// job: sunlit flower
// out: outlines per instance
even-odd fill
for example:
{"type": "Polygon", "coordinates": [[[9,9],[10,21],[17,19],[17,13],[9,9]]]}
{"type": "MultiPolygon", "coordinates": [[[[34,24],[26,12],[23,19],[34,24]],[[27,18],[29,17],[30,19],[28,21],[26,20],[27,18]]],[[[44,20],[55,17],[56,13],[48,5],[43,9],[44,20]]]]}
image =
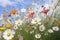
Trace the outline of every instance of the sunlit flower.
{"type": "Polygon", "coordinates": [[[22,8],[21,11],[22,12],[26,12],[26,9],[22,8]]]}
{"type": "Polygon", "coordinates": [[[12,25],[11,23],[7,23],[9,24],[5,24],[7,25],[5,26],[9,28],[13,26],[12,25]]]}
{"type": "Polygon", "coordinates": [[[42,31],[46,30],[45,29],[45,27],[46,26],[43,25],[39,26],[39,30],[42,31]]]}
{"type": "Polygon", "coordinates": [[[33,19],[32,19],[31,23],[34,24],[41,24],[40,20],[41,22],[41,19],[35,18],[33,19]]]}
{"type": "Polygon", "coordinates": [[[3,31],[3,38],[7,40],[9,40],[13,38],[15,33],[14,30],[8,29],[7,30],[6,29],[4,33],[3,31]]]}
{"type": "Polygon", "coordinates": [[[22,25],[22,21],[20,20],[18,20],[14,23],[19,26],[22,25]]]}
{"type": "Polygon", "coordinates": [[[11,10],[10,14],[15,14],[17,11],[18,10],[11,10]]]}
{"type": "Polygon", "coordinates": [[[1,27],[0,30],[6,30],[6,27],[1,27]]]}
{"type": "Polygon", "coordinates": [[[50,9],[50,5],[46,4],[44,5],[42,5],[43,10],[41,12],[45,14],[47,14],[48,13],[50,9]]]}
{"type": "Polygon", "coordinates": [[[55,31],[59,31],[59,28],[56,26],[51,28],[55,31]]]}
{"type": "Polygon", "coordinates": [[[40,37],[41,39],[41,34],[35,34],[35,38],[39,39],[40,37]]]}
{"type": "Polygon", "coordinates": [[[53,30],[51,29],[48,30],[49,33],[53,33],[53,30]]]}
{"type": "Polygon", "coordinates": [[[34,8],[27,6],[27,10],[32,10],[34,8]]]}
{"type": "Polygon", "coordinates": [[[47,13],[49,10],[48,8],[47,10],[43,10],[42,13],[47,14],[47,13]]]}
{"type": "Polygon", "coordinates": [[[29,12],[28,17],[28,18],[32,18],[33,17],[35,13],[34,12],[29,12]]]}
{"type": "Polygon", "coordinates": [[[18,29],[18,26],[16,24],[13,28],[14,30],[18,29]]]}

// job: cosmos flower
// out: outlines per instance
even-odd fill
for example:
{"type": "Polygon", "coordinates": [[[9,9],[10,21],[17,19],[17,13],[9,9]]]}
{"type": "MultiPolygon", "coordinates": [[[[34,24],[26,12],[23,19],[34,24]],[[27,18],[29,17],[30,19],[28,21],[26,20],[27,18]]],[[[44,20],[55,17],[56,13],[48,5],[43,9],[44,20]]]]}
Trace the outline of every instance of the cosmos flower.
{"type": "Polygon", "coordinates": [[[47,10],[43,10],[42,13],[47,14],[47,13],[49,10],[48,8],[47,10]]]}
{"type": "Polygon", "coordinates": [[[13,26],[12,25],[11,23],[7,23],[9,24],[5,24],[7,25],[5,26],[9,28],[13,26]]]}
{"type": "Polygon", "coordinates": [[[18,26],[16,25],[15,24],[13,28],[14,30],[18,29],[18,26]]]}
{"type": "Polygon", "coordinates": [[[17,11],[18,10],[11,10],[10,14],[15,14],[17,11]]]}
{"type": "Polygon", "coordinates": [[[4,27],[0,27],[0,30],[4,31],[5,30],[8,28],[4,27]]]}
{"type": "Polygon", "coordinates": [[[21,11],[22,12],[26,12],[26,9],[22,8],[21,11]]]}
{"type": "Polygon", "coordinates": [[[55,31],[59,31],[59,28],[56,26],[51,28],[55,31]]]}
{"type": "Polygon", "coordinates": [[[15,24],[19,26],[22,25],[22,21],[21,20],[17,20],[16,22],[15,20],[15,24]]]}
{"type": "Polygon", "coordinates": [[[32,10],[33,8],[29,6],[27,6],[26,9],[28,10],[32,10]]]}
{"type": "Polygon", "coordinates": [[[32,18],[33,17],[35,13],[34,12],[29,12],[28,17],[28,18],[32,18]]]}
{"type": "Polygon", "coordinates": [[[41,19],[35,18],[33,20],[32,18],[31,24],[41,24],[41,21],[40,23],[41,19]]]}
{"type": "Polygon", "coordinates": [[[41,34],[35,34],[35,38],[39,39],[40,37],[41,39],[41,34]]]}
{"type": "Polygon", "coordinates": [[[46,26],[43,25],[39,26],[39,30],[42,31],[46,30],[45,29],[45,27],[46,26]]]}
{"type": "Polygon", "coordinates": [[[41,12],[45,14],[47,14],[47,11],[48,13],[50,9],[50,5],[46,4],[41,6],[43,9],[41,12]]]}
{"type": "Polygon", "coordinates": [[[4,31],[3,34],[3,38],[7,40],[9,40],[13,38],[15,33],[15,31],[10,29],[8,29],[4,31]]]}
{"type": "Polygon", "coordinates": [[[49,33],[53,33],[53,30],[51,29],[48,30],[49,33]]]}

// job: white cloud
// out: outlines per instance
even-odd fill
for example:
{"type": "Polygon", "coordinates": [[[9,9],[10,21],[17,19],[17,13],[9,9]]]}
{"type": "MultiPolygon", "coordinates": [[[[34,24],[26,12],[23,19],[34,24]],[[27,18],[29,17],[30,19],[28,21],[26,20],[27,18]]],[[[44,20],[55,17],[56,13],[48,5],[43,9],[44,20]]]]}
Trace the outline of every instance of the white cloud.
{"type": "Polygon", "coordinates": [[[8,4],[9,5],[13,5],[15,3],[8,0],[0,0],[0,5],[2,6],[6,6],[8,4]]]}
{"type": "Polygon", "coordinates": [[[11,1],[9,0],[0,0],[0,5],[3,6],[10,5],[14,5],[18,2],[21,2],[22,0],[11,1]]]}

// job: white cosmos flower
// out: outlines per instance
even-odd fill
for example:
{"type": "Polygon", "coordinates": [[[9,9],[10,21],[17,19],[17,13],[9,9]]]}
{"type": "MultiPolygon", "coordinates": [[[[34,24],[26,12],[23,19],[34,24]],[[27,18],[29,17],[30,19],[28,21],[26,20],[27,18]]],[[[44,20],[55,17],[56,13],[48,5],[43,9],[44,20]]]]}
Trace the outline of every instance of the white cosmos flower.
{"type": "Polygon", "coordinates": [[[53,30],[55,31],[59,31],[59,28],[55,26],[56,27],[52,27],[53,30]]]}
{"type": "Polygon", "coordinates": [[[13,28],[14,30],[18,29],[18,26],[16,24],[13,28]]]}
{"type": "Polygon", "coordinates": [[[48,30],[49,33],[53,33],[53,30],[51,29],[48,30]]]}
{"type": "Polygon", "coordinates": [[[18,20],[14,23],[19,26],[22,25],[22,21],[20,20],[18,20]]]}
{"type": "Polygon", "coordinates": [[[41,19],[35,18],[33,20],[32,18],[31,24],[41,24],[41,21],[40,23],[41,19]]]}
{"type": "Polygon", "coordinates": [[[35,38],[39,39],[40,37],[41,39],[41,34],[35,34],[35,38]]]}
{"type": "Polygon", "coordinates": [[[22,8],[21,11],[22,12],[26,12],[26,9],[22,8]]]}
{"type": "Polygon", "coordinates": [[[4,31],[6,32],[3,33],[3,38],[7,40],[9,40],[13,38],[15,33],[14,30],[8,29],[4,31]]]}
{"type": "Polygon", "coordinates": [[[46,26],[43,25],[39,26],[39,30],[42,31],[46,30],[45,29],[45,27],[46,26]]]}

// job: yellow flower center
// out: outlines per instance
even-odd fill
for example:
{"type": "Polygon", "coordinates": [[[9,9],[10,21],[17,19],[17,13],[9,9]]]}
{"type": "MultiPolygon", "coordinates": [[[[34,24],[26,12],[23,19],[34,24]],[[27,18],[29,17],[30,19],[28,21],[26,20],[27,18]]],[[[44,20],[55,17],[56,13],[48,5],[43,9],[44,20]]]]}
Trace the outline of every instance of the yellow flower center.
{"type": "Polygon", "coordinates": [[[11,36],[11,33],[9,32],[8,31],[7,36],[11,36]]]}
{"type": "Polygon", "coordinates": [[[40,21],[38,20],[34,20],[34,22],[38,23],[40,21]]]}
{"type": "Polygon", "coordinates": [[[20,22],[17,23],[20,24],[20,22]]]}

